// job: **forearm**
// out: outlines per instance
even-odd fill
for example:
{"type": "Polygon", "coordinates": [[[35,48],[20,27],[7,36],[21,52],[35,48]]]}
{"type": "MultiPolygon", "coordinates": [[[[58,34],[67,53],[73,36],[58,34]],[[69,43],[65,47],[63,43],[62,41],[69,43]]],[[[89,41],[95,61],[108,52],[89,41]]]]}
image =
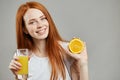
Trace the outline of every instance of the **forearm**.
{"type": "Polygon", "coordinates": [[[86,62],[82,63],[78,61],[77,66],[78,66],[79,76],[78,76],[80,80],[89,80],[88,69],[88,63],[86,62]]]}

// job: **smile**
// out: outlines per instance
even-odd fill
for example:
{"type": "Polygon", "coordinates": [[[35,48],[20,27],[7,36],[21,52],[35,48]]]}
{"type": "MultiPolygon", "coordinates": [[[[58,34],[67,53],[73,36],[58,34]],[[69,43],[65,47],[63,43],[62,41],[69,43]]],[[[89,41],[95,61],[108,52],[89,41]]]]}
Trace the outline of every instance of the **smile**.
{"type": "Polygon", "coordinates": [[[46,29],[47,28],[42,28],[44,29],[40,29],[35,32],[39,34],[41,35],[45,33],[46,29]]]}

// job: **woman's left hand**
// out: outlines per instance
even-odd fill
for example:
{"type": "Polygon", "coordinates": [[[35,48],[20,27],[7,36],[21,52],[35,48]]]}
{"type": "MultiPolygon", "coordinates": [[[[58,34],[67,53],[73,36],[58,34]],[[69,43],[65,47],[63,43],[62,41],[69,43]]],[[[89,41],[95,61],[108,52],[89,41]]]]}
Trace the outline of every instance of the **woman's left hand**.
{"type": "Polygon", "coordinates": [[[63,46],[63,47],[65,50],[67,55],[71,57],[68,57],[69,62],[70,61],[71,66],[70,67],[72,79],[77,80],[88,80],[88,58],[86,46],[86,44],[84,41],[84,50],[80,53],[79,54],[71,53],[68,47],[69,43],[65,43],[63,46]]]}
{"type": "Polygon", "coordinates": [[[86,47],[86,43],[84,41],[84,49],[81,53],[75,54],[76,53],[71,53],[68,47],[66,48],[65,49],[67,54],[77,61],[78,63],[79,61],[80,65],[86,64],[88,59],[87,51],[86,47]]]}

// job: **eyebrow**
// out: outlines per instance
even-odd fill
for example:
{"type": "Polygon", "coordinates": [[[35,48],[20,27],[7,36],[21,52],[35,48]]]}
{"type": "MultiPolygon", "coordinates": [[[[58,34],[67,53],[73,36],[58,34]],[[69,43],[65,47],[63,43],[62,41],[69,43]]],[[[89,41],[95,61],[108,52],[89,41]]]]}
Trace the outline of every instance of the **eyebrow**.
{"type": "MultiPolygon", "coordinates": [[[[32,18],[34,19],[30,19],[29,22],[32,21],[36,20],[36,18],[32,18]]],[[[42,18],[46,16],[44,15],[43,15],[38,18],[42,18]]]]}

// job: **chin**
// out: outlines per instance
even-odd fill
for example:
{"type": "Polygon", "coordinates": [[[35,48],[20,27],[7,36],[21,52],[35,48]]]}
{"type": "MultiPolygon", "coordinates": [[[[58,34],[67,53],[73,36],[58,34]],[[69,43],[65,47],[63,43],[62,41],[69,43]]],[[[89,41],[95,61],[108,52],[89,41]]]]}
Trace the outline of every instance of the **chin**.
{"type": "Polygon", "coordinates": [[[42,40],[47,38],[49,36],[47,35],[43,35],[38,38],[38,39],[42,40]]]}

